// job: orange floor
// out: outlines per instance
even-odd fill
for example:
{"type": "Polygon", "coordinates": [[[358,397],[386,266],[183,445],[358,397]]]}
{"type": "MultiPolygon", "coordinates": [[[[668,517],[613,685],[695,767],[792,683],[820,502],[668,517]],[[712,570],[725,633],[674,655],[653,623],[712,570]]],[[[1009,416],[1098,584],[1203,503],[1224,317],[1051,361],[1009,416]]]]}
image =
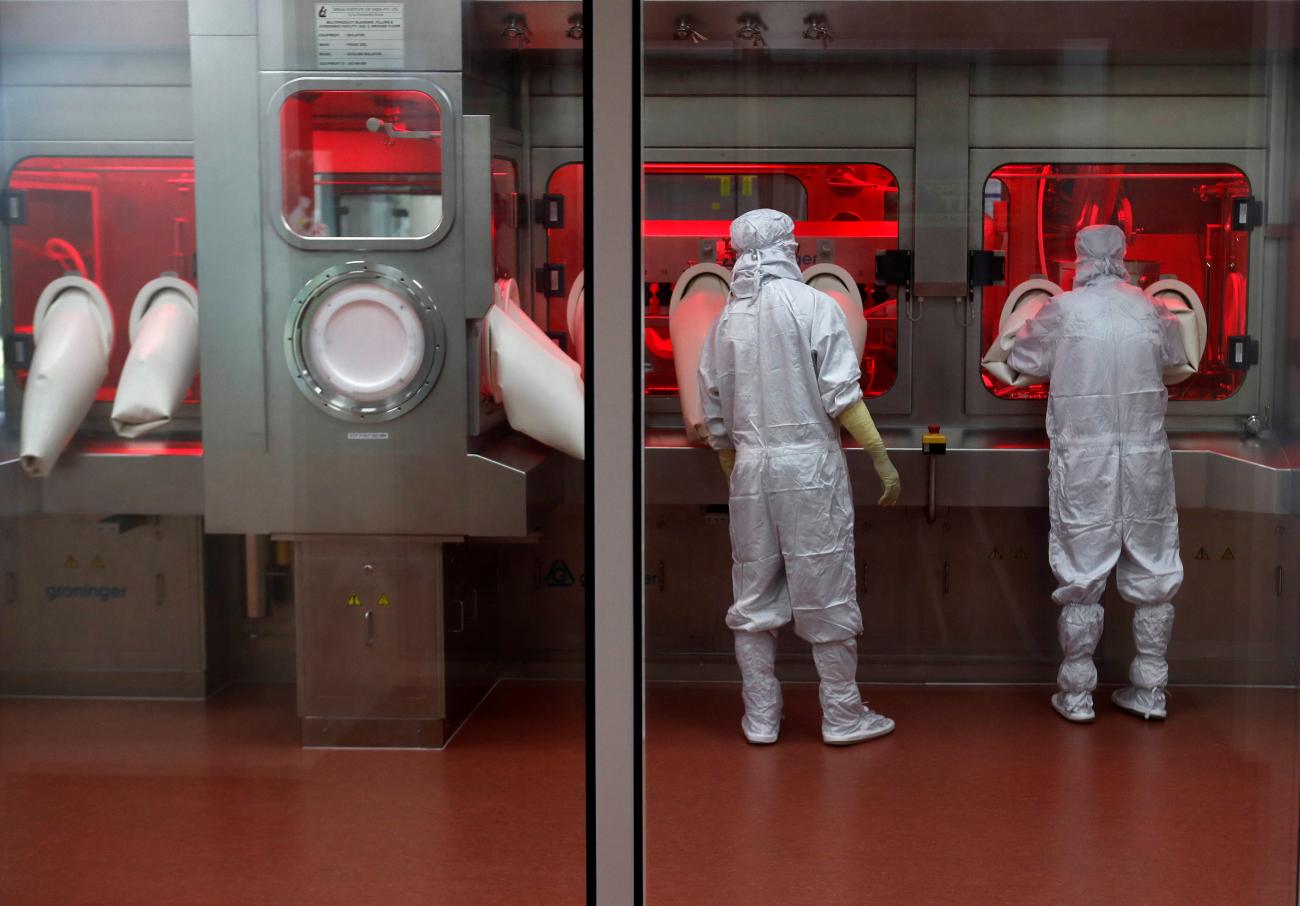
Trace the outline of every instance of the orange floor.
{"type": "Polygon", "coordinates": [[[0,700],[0,903],[4,906],[262,906],[410,904],[580,903],[585,893],[582,686],[512,683],[499,688],[444,752],[305,751],[298,748],[293,688],[238,689],[202,703],[0,700]]]}
{"type": "MultiPolygon", "coordinates": [[[[1094,727],[1068,726],[1047,708],[1042,688],[885,688],[871,690],[873,704],[900,720],[895,736],[849,749],[830,749],[819,742],[815,686],[789,684],[783,740],[771,748],[750,747],[738,735],[739,690],[731,685],[656,685],[647,696],[647,886],[651,904],[986,904],[1294,904],[1297,851],[1297,694],[1282,690],[1178,690],[1168,724],[1146,724],[1104,706],[1094,727]]],[[[206,704],[0,700],[0,903],[4,906],[135,906],[139,904],[580,904],[584,893],[582,691],[578,684],[506,683],[499,687],[446,751],[440,753],[304,751],[297,747],[292,689],[246,689],[220,695],[206,704]]]]}
{"type": "Polygon", "coordinates": [[[655,687],[648,702],[647,800],[648,902],[655,903],[712,903],[921,904],[1295,904],[1297,863],[1297,693],[1286,690],[1179,689],[1166,724],[1145,723],[1104,705],[1094,726],[1069,725],[1050,710],[1044,688],[872,688],[871,704],[899,721],[893,736],[842,750],[821,745],[815,686],[788,686],[782,739],[774,747],[749,747],[739,734],[739,693],[734,685],[655,687]]]}

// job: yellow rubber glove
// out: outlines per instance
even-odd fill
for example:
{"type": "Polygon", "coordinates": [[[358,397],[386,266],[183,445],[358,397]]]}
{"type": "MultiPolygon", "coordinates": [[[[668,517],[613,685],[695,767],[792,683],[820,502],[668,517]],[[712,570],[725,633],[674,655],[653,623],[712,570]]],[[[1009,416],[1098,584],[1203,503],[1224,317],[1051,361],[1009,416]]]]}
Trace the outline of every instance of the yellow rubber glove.
{"type": "Polygon", "coordinates": [[[883,489],[877,505],[892,506],[897,502],[901,493],[901,485],[898,472],[889,457],[885,446],[864,402],[860,400],[839,415],[839,422],[861,445],[870,457],[883,489]]]}
{"type": "Polygon", "coordinates": [[[729,482],[733,470],[736,456],[736,451],[733,449],[722,449],[717,451],[721,467],[729,482]]]}

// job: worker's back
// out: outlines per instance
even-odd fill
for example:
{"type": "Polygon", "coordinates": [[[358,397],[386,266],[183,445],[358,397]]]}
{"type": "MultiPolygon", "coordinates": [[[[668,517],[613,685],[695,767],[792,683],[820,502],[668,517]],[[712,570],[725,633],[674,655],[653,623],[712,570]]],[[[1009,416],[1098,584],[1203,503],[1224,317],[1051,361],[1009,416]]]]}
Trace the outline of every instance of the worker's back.
{"type": "Polygon", "coordinates": [[[818,444],[838,441],[838,430],[828,413],[840,411],[857,400],[860,375],[842,313],[833,298],[796,280],[777,277],[764,281],[755,297],[731,300],[722,312],[709,339],[702,362],[715,378],[722,419],[737,450],[818,444]],[[843,342],[831,342],[829,338],[838,335],[843,342]]]}
{"type": "Polygon", "coordinates": [[[1052,341],[1055,346],[1051,367],[1047,429],[1052,440],[1070,445],[1115,444],[1121,446],[1165,443],[1164,422],[1168,396],[1162,377],[1163,366],[1177,350],[1168,347],[1179,339],[1145,293],[1117,278],[1106,278],[1081,290],[1065,293],[1048,304],[1057,309],[1052,341]]]}

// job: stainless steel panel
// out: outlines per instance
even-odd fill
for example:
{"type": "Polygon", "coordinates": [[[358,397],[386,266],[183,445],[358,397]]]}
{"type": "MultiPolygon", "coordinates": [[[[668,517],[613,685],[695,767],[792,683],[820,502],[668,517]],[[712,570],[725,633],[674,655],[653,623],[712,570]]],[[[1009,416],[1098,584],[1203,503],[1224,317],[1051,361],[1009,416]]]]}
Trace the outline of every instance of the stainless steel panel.
{"type": "Polygon", "coordinates": [[[752,103],[755,94],[807,98],[813,103],[824,97],[914,96],[916,87],[916,66],[905,62],[871,63],[838,59],[833,64],[817,66],[806,60],[800,63],[771,57],[760,67],[747,67],[708,61],[695,61],[679,47],[676,53],[653,56],[645,61],[644,81],[647,96],[722,96],[752,103]]]}
{"type": "Polygon", "coordinates": [[[51,53],[47,51],[14,52],[0,51],[0,86],[181,86],[189,84],[190,70],[187,48],[183,47],[175,49],[158,49],[144,53],[131,53],[86,51],[75,53],[51,53]]]}
{"type": "Polygon", "coordinates": [[[256,34],[257,24],[257,0],[189,0],[188,6],[189,16],[189,33],[193,36],[239,35],[244,36],[256,34]]]}
{"type": "MultiPolygon", "coordinates": [[[[491,205],[476,204],[465,208],[462,219],[467,237],[465,245],[465,279],[468,290],[464,303],[464,318],[478,321],[487,315],[495,298],[495,263],[493,259],[493,229],[491,205]]],[[[465,155],[463,163],[464,194],[467,198],[492,199],[492,154],[465,155]]],[[[487,116],[465,116],[462,122],[466,147],[485,149],[492,147],[491,122],[487,116]]],[[[467,408],[475,407],[476,399],[467,400],[467,408]]],[[[471,388],[476,398],[478,389],[471,388]]]]}
{"type": "Polygon", "coordinates": [[[977,148],[1001,147],[1116,148],[1257,148],[1266,146],[1267,105],[1262,97],[972,97],[970,110],[971,144],[977,148]]]}
{"type": "MultiPolygon", "coordinates": [[[[861,679],[908,682],[1052,682],[1059,658],[1055,626],[1057,609],[1049,597],[1056,586],[1047,563],[1047,515],[1043,508],[945,508],[932,526],[918,509],[886,510],[866,506],[857,512],[858,595],[866,629],[859,641],[861,679]]],[[[1178,615],[1170,654],[1174,683],[1293,683],[1297,642],[1294,612],[1300,591],[1277,587],[1277,570],[1296,571],[1300,524],[1293,518],[1207,510],[1183,510],[1181,516],[1182,554],[1188,578],[1175,601],[1178,615]]],[[[723,617],[730,598],[727,522],[696,507],[655,506],[647,511],[646,666],[651,678],[734,678],[734,657],[723,617]]],[[[1112,589],[1104,597],[1108,625],[1098,657],[1104,683],[1123,681],[1131,655],[1130,608],[1112,589]]],[[[787,629],[781,636],[782,679],[815,680],[806,644],[787,629]]]]}
{"type": "MultiPolygon", "coordinates": [[[[1290,512],[1295,476],[1284,449],[1266,441],[1237,441],[1214,434],[1171,435],[1179,507],[1280,515],[1290,512]]],[[[940,507],[1046,507],[1048,452],[1046,438],[1037,432],[995,432],[949,429],[949,451],[937,461],[937,499],[940,507]]],[[[727,492],[714,452],[687,445],[680,430],[653,431],[644,453],[646,500],[653,504],[726,504],[727,492]]],[[[925,504],[928,460],[920,452],[920,429],[906,430],[883,428],[881,434],[901,475],[904,507],[925,504]]],[[[859,448],[845,449],[856,504],[871,505],[878,496],[878,483],[868,458],[859,448]]]]}
{"type": "Polygon", "coordinates": [[[1056,64],[1013,64],[979,65],[972,68],[971,91],[973,96],[1091,95],[1101,91],[1110,98],[1133,95],[1151,97],[1190,96],[1245,96],[1266,94],[1266,67],[1247,65],[1098,65],[1063,61],[1056,64]]]}
{"type": "Polygon", "coordinates": [[[158,141],[189,140],[192,129],[189,88],[157,86],[9,86],[4,89],[4,104],[0,111],[4,115],[3,133],[8,140],[111,141],[139,140],[158,141]]]}
{"type": "Polygon", "coordinates": [[[634,119],[638,114],[637,54],[625,45],[639,10],[630,3],[589,3],[592,17],[586,26],[595,79],[587,88],[591,105],[591,144],[587,160],[588,186],[599,187],[601,199],[589,198],[591,260],[587,262],[586,285],[590,356],[586,362],[588,419],[599,430],[591,430],[587,451],[594,499],[588,503],[592,535],[591,556],[600,569],[590,577],[587,606],[594,608],[592,646],[595,722],[587,731],[595,756],[588,788],[594,792],[595,884],[603,902],[637,903],[643,891],[637,890],[638,773],[634,764],[642,731],[629,704],[643,693],[637,686],[635,607],[630,600],[642,582],[641,553],[635,525],[643,516],[635,480],[641,448],[633,407],[640,401],[639,377],[643,358],[639,307],[627,303],[637,298],[642,266],[633,227],[639,214],[634,201],[640,180],[640,152],[635,140],[634,119]]]}
{"type": "Polygon", "coordinates": [[[645,97],[642,133],[658,147],[763,148],[911,148],[915,140],[916,109],[912,97],[833,97],[813,98],[773,95],[746,97],[742,103],[731,97],[645,97]]]}
{"type": "MultiPolygon", "coordinates": [[[[408,0],[404,5],[405,60],[400,72],[462,70],[463,19],[460,0],[408,0]]],[[[316,70],[315,4],[296,0],[259,0],[258,9],[259,60],[262,70],[316,70]]]]}
{"type": "Polygon", "coordinates": [[[140,0],[106,3],[102,0],[64,0],[53,2],[0,2],[0,50],[6,52],[40,47],[55,53],[79,53],[89,50],[111,49],[116,52],[145,54],[170,49],[184,49],[187,35],[187,12],[185,0],[140,0]]]}
{"type": "Polygon", "coordinates": [[[921,67],[917,79],[916,147],[913,299],[903,314],[912,320],[912,414],[918,422],[952,425],[961,413],[957,391],[961,384],[961,319],[965,314],[966,278],[966,241],[965,212],[966,154],[969,84],[968,67],[955,65],[921,67]]]}
{"type": "Polygon", "coordinates": [[[39,510],[39,485],[24,473],[16,458],[0,461],[0,516],[10,516],[34,513],[39,510]]]}
{"type": "Polygon", "coordinates": [[[198,272],[206,311],[221,314],[200,319],[200,339],[205,417],[205,496],[212,502],[210,532],[244,531],[242,516],[273,491],[266,474],[252,466],[266,454],[266,331],[263,318],[260,198],[258,141],[259,105],[257,96],[255,39],[248,37],[195,37],[192,42],[195,108],[204,114],[195,120],[196,219],[200,245],[198,272]]]}
{"type": "Polygon", "coordinates": [[[201,530],[199,519],[166,517],[118,534],[104,532],[100,516],[30,516],[0,522],[0,577],[7,583],[0,604],[0,692],[12,694],[128,695],[198,697],[204,695],[206,663],[201,530]]]}
{"type": "Polygon", "coordinates": [[[581,97],[545,96],[533,96],[530,102],[530,143],[533,148],[577,146],[581,144],[583,131],[583,102],[581,97]]]}
{"type": "Polygon", "coordinates": [[[204,511],[204,458],[196,455],[85,454],[70,450],[60,460],[57,469],[48,477],[40,480],[41,511],[47,513],[83,514],[101,512],[161,515],[202,515],[204,511]]]}
{"type": "Polygon", "coordinates": [[[295,603],[298,625],[298,703],[301,718],[400,721],[440,721],[446,716],[445,707],[442,545],[434,543],[326,539],[295,543],[295,603]]]}

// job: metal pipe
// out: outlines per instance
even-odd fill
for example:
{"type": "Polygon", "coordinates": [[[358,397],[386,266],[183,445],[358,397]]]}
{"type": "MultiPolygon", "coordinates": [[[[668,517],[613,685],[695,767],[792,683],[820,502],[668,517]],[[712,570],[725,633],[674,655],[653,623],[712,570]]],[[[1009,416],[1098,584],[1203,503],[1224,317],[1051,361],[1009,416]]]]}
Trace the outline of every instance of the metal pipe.
{"type": "Polygon", "coordinates": [[[928,524],[934,524],[937,518],[937,462],[934,456],[928,457],[927,480],[926,519],[928,524]]]}
{"type": "Polygon", "coordinates": [[[245,551],[245,617],[250,620],[264,619],[268,614],[266,573],[270,544],[268,536],[260,535],[246,535],[244,539],[245,551]]]}

